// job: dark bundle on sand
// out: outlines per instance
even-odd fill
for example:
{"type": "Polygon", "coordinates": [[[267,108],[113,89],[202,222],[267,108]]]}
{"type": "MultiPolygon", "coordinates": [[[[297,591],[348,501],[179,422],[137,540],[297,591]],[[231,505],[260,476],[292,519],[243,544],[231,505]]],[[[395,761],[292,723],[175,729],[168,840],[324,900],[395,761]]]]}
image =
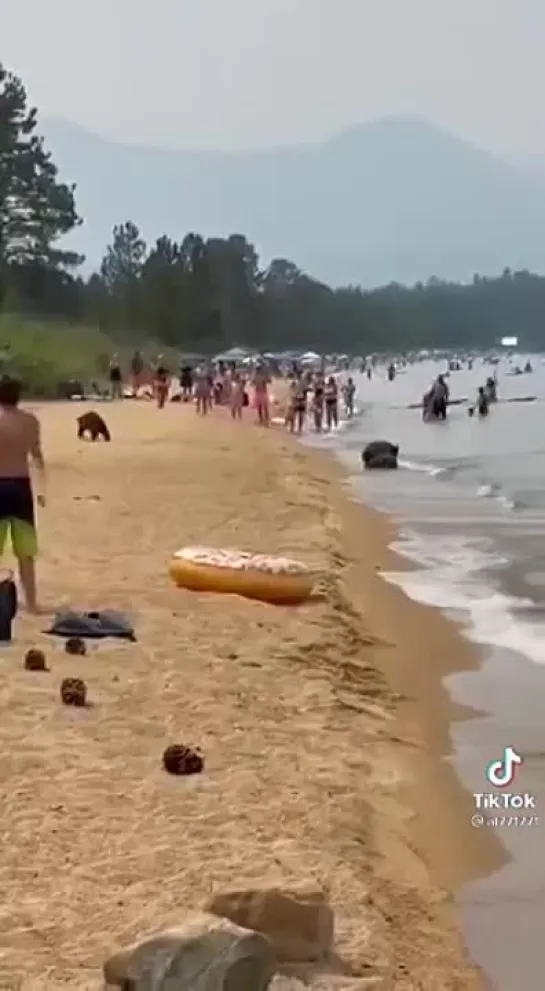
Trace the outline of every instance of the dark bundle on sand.
{"type": "Polygon", "coordinates": [[[77,435],[78,439],[84,439],[88,434],[93,442],[100,438],[107,442],[111,442],[111,436],[107,426],[103,418],[95,411],[88,411],[77,418],[77,424],[78,428],[77,435]]]}

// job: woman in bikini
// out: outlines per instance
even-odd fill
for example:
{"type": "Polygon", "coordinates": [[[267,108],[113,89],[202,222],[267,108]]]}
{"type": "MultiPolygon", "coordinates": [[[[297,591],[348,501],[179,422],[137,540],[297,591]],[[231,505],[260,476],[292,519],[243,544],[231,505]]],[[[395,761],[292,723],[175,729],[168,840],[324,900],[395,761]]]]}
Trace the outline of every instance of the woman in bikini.
{"type": "Polygon", "coordinates": [[[299,377],[293,382],[293,391],[292,395],[293,409],[293,423],[292,432],[295,431],[298,435],[302,434],[304,428],[307,409],[307,395],[308,389],[303,379],[299,377]]]}
{"type": "Polygon", "coordinates": [[[264,367],[260,365],[257,365],[253,379],[254,399],[254,404],[257,414],[259,425],[268,427],[270,423],[268,386],[269,388],[270,379],[264,367]]]}
{"type": "Polygon", "coordinates": [[[324,380],[322,374],[317,374],[314,381],[312,404],[312,408],[315,432],[319,433],[322,431],[324,410],[324,380]]]}
{"type": "Polygon", "coordinates": [[[338,426],[338,388],[337,383],[334,377],[330,376],[327,381],[324,392],[326,420],[326,428],[328,431],[338,426]]]}
{"type": "Polygon", "coordinates": [[[243,378],[239,373],[235,373],[231,383],[230,400],[231,415],[234,420],[242,420],[245,392],[245,382],[243,378]]]}

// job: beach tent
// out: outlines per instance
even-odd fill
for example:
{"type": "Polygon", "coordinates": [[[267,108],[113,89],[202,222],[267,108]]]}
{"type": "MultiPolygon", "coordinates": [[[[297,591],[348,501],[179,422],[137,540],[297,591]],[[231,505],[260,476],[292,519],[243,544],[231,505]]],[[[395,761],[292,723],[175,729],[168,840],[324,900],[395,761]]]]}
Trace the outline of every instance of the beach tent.
{"type": "Polygon", "coordinates": [[[309,351],[301,355],[300,359],[301,363],[308,364],[314,363],[321,360],[321,356],[315,352],[309,351]]]}
{"type": "Polygon", "coordinates": [[[250,357],[252,353],[247,349],[238,347],[234,347],[225,352],[217,355],[216,355],[213,361],[241,361],[250,357]]]}

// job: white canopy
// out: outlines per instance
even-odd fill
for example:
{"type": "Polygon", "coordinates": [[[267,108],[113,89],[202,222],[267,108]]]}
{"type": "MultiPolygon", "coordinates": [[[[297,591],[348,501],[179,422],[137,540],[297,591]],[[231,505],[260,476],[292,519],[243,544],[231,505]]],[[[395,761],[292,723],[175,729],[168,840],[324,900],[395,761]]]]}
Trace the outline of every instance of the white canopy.
{"type": "Polygon", "coordinates": [[[216,356],[214,360],[218,361],[222,360],[233,361],[241,360],[250,356],[250,352],[246,349],[238,347],[233,347],[227,351],[216,356]]]}

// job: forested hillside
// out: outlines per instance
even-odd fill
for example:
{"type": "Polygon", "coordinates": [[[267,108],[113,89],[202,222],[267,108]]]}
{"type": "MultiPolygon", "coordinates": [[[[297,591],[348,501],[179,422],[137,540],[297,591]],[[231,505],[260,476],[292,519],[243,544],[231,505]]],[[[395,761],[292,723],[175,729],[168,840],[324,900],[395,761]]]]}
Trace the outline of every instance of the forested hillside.
{"type": "MultiPolygon", "coordinates": [[[[525,348],[545,348],[545,279],[530,273],[505,271],[496,279],[475,276],[469,285],[446,283],[434,278],[410,288],[393,284],[367,292],[355,287],[331,289],[300,269],[295,262],[280,257],[263,267],[254,248],[242,233],[208,238],[191,231],[178,241],[167,232],[149,246],[143,241],[137,219],[120,217],[97,273],[84,277],[80,274],[82,258],[65,249],[65,236],[78,226],[77,190],[63,181],[39,134],[37,110],[28,107],[23,83],[0,66],[0,307],[3,312],[97,326],[111,337],[136,343],[153,338],[179,350],[214,353],[235,343],[268,350],[300,347],[360,353],[385,349],[491,346],[503,335],[517,334],[525,348]]],[[[342,252],[342,244],[328,247],[342,252]]]]}

